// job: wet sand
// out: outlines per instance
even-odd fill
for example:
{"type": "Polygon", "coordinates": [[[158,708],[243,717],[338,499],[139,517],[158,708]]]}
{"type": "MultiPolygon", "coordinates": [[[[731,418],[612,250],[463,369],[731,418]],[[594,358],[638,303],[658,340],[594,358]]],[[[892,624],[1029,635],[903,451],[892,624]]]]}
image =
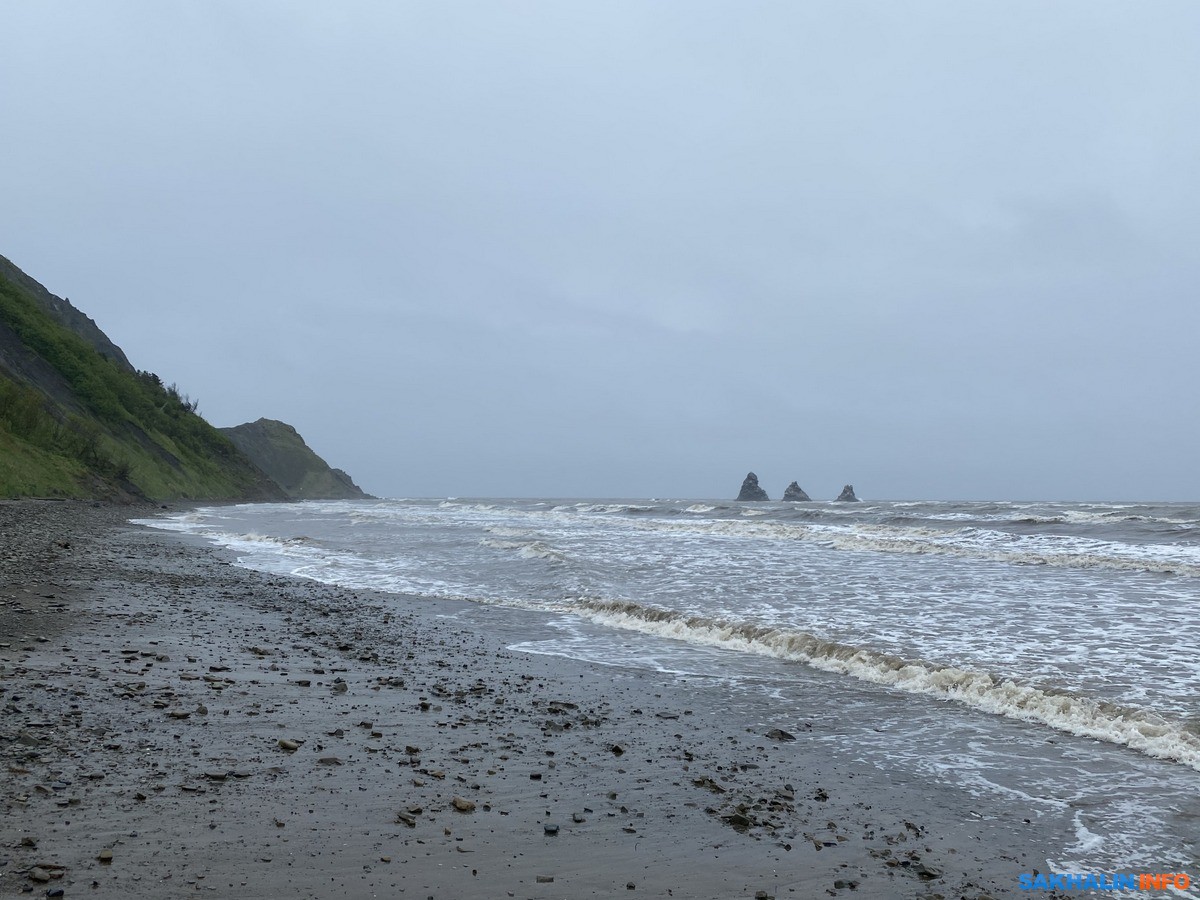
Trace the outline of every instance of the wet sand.
{"type": "Polygon", "coordinates": [[[833,756],[798,709],[785,733],[775,733],[731,706],[721,686],[507,650],[512,627],[479,630],[453,620],[454,605],[348,590],[237,569],[227,555],[197,541],[125,524],[149,511],[78,503],[0,502],[0,786],[0,893],[100,897],[417,897],[421,898],[740,897],[984,898],[1018,895],[1016,874],[1042,868],[1058,837],[935,782],[897,784],[885,771],[833,756]]]}

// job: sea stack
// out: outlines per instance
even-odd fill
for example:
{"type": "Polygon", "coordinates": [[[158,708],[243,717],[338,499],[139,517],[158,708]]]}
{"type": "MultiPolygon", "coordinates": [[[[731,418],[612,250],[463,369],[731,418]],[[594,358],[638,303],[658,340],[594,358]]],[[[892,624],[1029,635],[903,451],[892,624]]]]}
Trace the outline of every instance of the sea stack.
{"type": "Polygon", "coordinates": [[[743,482],[737,500],[740,501],[767,501],[769,498],[765,490],[760,487],[756,473],[749,472],[743,482]]]}
{"type": "Polygon", "coordinates": [[[792,481],[786,488],[782,498],[784,501],[805,502],[812,500],[804,490],[800,487],[796,481],[792,481]]]}
{"type": "Polygon", "coordinates": [[[843,488],[840,494],[836,499],[836,502],[859,502],[859,498],[855,495],[853,485],[847,483],[843,488]]]}

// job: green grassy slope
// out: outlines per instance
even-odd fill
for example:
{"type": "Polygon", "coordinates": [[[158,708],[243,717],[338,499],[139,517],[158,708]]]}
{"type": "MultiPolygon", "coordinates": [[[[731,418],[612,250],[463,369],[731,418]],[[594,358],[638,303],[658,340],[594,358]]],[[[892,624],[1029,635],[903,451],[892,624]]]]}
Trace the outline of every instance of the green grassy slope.
{"type": "Polygon", "coordinates": [[[101,496],[140,495],[153,499],[273,499],[281,496],[278,488],[222,435],[195,412],[195,405],[151,373],[128,371],[51,317],[20,282],[0,276],[0,496],[101,496]]]}

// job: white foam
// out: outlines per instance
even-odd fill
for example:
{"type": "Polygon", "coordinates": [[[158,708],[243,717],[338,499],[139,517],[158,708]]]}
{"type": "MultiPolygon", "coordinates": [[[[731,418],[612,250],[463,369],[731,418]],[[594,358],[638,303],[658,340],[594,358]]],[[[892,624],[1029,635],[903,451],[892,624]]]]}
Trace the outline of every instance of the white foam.
{"type": "Polygon", "coordinates": [[[1105,842],[1103,837],[1088,830],[1082,821],[1081,813],[1077,811],[1073,818],[1077,843],[1067,851],[1070,852],[1089,853],[1099,849],[1105,842]]]}
{"type": "Polygon", "coordinates": [[[480,541],[480,545],[503,550],[515,550],[519,556],[528,559],[539,558],[559,562],[565,561],[567,557],[566,553],[539,540],[527,541],[501,540],[486,538],[480,541]]]}
{"type": "Polygon", "coordinates": [[[1064,732],[1126,746],[1157,758],[1178,762],[1200,770],[1200,738],[1151,711],[1134,709],[951,666],[940,666],[920,660],[907,660],[861,647],[825,640],[806,632],[692,616],[631,603],[585,600],[576,603],[580,615],[598,623],[686,641],[803,662],[813,667],[908,692],[954,701],[975,709],[1024,721],[1041,723],[1064,732]]]}
{"type": "MultiPolygon", "coordinates": [[[[978,528],[943,530],[934,528],[856,523],[847,525],[837,524],[764,522],[745,518],[677,521],[660,519],[630,520],[629,526],[651,530],[702,533],[745,538],[814,541],[835,549],[913,554],[935,554],[1027,565],[1142,571],[1200,577],[1200,546],[1164,544],[1126,544],[1068,535],[1035,534],[1023,535],[978,528]]],[[[768,510],[744,510],[742,517],[765,516],[768,510]]]]}

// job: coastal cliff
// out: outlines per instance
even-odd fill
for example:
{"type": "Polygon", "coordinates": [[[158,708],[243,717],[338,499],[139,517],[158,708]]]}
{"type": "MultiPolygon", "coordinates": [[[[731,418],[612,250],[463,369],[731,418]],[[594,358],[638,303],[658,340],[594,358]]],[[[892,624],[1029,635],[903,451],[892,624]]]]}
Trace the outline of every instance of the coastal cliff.
{"type": "Polygon", "coordinates": [[[66,497],[112,499],[283,499],[286,494],[197,412],[197,403],[152,373],[136,370],[125,355],[90,318],[0,256],[0,497],[66,497]]]}

